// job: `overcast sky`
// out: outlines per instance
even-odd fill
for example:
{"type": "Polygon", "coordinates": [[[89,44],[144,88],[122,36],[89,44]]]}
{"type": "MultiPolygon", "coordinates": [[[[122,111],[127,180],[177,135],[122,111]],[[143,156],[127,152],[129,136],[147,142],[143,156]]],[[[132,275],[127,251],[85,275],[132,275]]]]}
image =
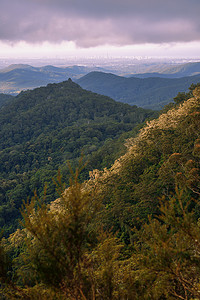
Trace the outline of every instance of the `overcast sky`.
{"type": "Polygon", "coordinates": [[[175,56],[200,57],[200,0],[83,0],[0,0],[0,57],[17,55],[22,57],[43,56],[87,55],[138,55],[175,56]]]}

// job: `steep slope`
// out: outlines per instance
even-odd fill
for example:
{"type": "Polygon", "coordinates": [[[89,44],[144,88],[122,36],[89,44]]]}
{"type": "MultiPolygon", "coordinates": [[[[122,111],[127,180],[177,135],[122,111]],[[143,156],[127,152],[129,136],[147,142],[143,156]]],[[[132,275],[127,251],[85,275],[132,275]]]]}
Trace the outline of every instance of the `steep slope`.
{"type": "Polygon", "coordinates": [[[84,88],[100,94],[106,95],[118,101],[145,108],[159,109],[171,101],[176,96],[178,92],[183,92],[187,91],[189,87],[192,83],[196,83],[200,82],[200,75],[193,76],[175,79],[161,78],[146,78],[142,79],[140,78],[127,78],[105,73],[99,72],[92,72],[77,80],[78,84],[84,88]]]}
{"type": "Polygon", "coordinates": [[[101,172],[93,170],[90,180],[81,184],[78,180],[78,172],[73,173],[70,187],[65,189],[60,185],[61,191],[60,198],[50,204],[46,205],[36,197],[29,203],[25,204],[22,214],[24,218],[24,229],[19,229],[6,240],[1,240],[1,281],[0,294],[5,297],[35,299],[42,297],[48,299],[123,299],[199,299],[200,295],[199,287],[200,265],[199,251],[200,239],[199,219],[200,215],[200,167],[199,163],[200,153],[200,87],[197,86],[191,98],[151,121],[140,132],[136,138],[132,138],[127,141],[127,153],[118,159],[111,168],[101,172]]]}
{"type": "Polygon", "coordinates": [[[81,152],[84,152],[85,160],[107,142],[119,137],[123,133],[131,130],[138,124],[143,122],[148,117],[153,116],[153,112],[124,104],[116,102],[110,98],[86,91],[70,80],[57,84],[50,84],[46,87],[38,88],[32,91],[22,92],[12,100],[12,102],[5,106],[0,111],[0,206],[0,226],[5,226],[7,230],[9,224],[13,224],[19,214],[18,208],[21,206],[22,200],[33,194],[34,189],[38,189],[38,193],[42,195],[45,182],[49,182],[46,201],[49,201],[56,197],[55,186],[52,182],[52,178],[56,175],[58,168],[61,167],[66,176],[66,163],[69,159],[72,164],[81,157],[81,152]]]}
{"type": "Polygon", "coordinates": [[[99,172],[98,170],[93,171],[89,185],[99,186],[99,201],[103,202],[105,207],[100,218],[107,228],[111,228],[120,232],[125,239],[133,237],[131,229],[135,226],[139,228],[144,222],[148,220],[148,215],[158,215],[159,211],[158,207],[159,199],[164,196],[168,200],[175,191],[175,187],[183,188],[189,198],[196,199],[193,204],[197,220],[200,216],[199,203],[198,201],[200,193],[200,168],[199,164],[200,150],[200,138],[199,134],[200,122],[200,87],[193,91],[195,96],[181,104],[178,108],[174,108],[163,114],[159,118],[149,122],[141,131],[138,136],[127,141],[127,153],[116,161],[110,169],[99,172]]]}

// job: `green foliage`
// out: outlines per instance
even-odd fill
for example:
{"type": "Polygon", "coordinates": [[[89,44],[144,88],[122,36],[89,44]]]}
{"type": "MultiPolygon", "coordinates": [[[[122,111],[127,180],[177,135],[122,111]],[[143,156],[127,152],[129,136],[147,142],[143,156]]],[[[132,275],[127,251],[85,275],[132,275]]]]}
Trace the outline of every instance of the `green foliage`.
{"type": "Polygon", "coordinates": [[[13,96],[5,94],[0,93],[0,109],[2,107],[14,99],[13,96]]]}
{"type": "MultiPolygon", "coordinates": [[[[158,198],[164,195],[168,197],[171,193],[174,193],[176,184],[187,187],[195,200],[199,194],[199,177],[200,173],[199,166],[199,136],[200,118],[199,95],[197,92],[197,99],[192,98],[190,102],[186,102],[179,107],[175,108],[160,116],[158,120],[154,120],[148,124],[148,126],[143,128],[137,138],[128,140],[129,148],[127,153],[115,162],[111,169],[100,172],[94,171],[91,175],[90,185],[94,182],[99,183],[101,187],[99,195],[99,199],[105,204],[105,208],[100,218],[100,222],[103,221],[105,228],[113,228],[114,231],[119,231],[119,235],[125,236],[128,243],[132,240],[133,236],[130,228],[134,226],[138,228],[147,221],[149,215],[159,215],[158,198]]],[[[196,213],[196,217],[200,217],[198,205],[194,204],[196,213]]]]}
{"type": "Polygon", "coordinates": [[[7,280],[7,275],[9,264],[9,260],[6,253],[1,240],[0,247],[0,281],[1,283],[5,283],[7,280]]]}
{"type": "Polygon", "coordinates": [[[70,187],[66,189],[59,171],[55,184],[60,197],[50,204],[46,201],[47,189],[43,190],[43,198],[37,196],[36,192],[31,201],[24,204],[22,212],[24,229],[19,229],[8,238],[2,240],[0,249],[1,271],[1,296],[10,298],[39,299],[92,299],[112,300],[125,299],[129,300],[142,299],[168,300],[179,299],[199,299],[200,253],[200,209],[199,205],[200,195],[200,140],[199,136],[200,120],[200,90],[198,86],[193,91],[193,97],[163,114],[156,120],[150,121],[135,138],[127,139],[127,152],[115,161],[111,168],[102,171],[94,170],[91,174],[90,180],[80,183],[78,178],[82,167],[78,168],[74,174],[71,169],[70,187]]]}
{"type": "Polygon", "coordinates": [[[92,252],[89,256],[91,267],[88,272],[91,272],[92,283],[93,282],[94,297],[96,296],[97,299],[116,299],[119,293],[118,282],[118,277],[120,265],[119,259],[121,254],[120,252],[123,247],[123,245],[119,243],[119,240],[111,234],[105,233],[102,230],[97,246],[92,252]]]}
{"type": "Polygon", "coordinates": [[[126,246],[110,233],[99,230],[96,226],[96,216],[98,205],[96,191],[92,194],[86,190],[84,185],[78,183],[78,171],[74,176],[69,189],[63,193],[61,199],[47,206],[32,199],[32,202],[25,204],[24,217],[24,225],[26,229],[22,234],[18,231],[10,240],[12,249],[21,244],[22,240],[26,239],[26,246],[14,261],[17,270],[14,277],[16,281],[7,281],[1,293],[14,299],[19,296],[28,299],[64,299],[109,299],[114,300],[126,298],[130,300],[139,299],[199,299],[199,287],[200,263],[199,259],[200,243],[200,230],[199,223],[192,208],[192,200],[188,190],[181,190],[176,187],[174,195],[160,199],[159,209],[161,213],[155,218],[149,218],[148,222],[139,229],[133,228],[134,238],[132,249],[126,252],[126,246]],[[19,277],[21,283],[19,287],[19,277]]]}
{"type": "Polygon", "coordinates": [[[194,84],[193,82],[189,88],[189,92],[185,93],[187,92],[179,92],[177,96],[173,98],[175,99],[174,100],[175,104],[179,104],[189,99],[193,96],[193,93],[192,93],[195,89],[196,88],[200,86],[200,83],[194,84]]]}
{"type": "Polygon", "coordinates": [[[78,170],[71,181],[70,188],[66,191],[61,193],[61,197],[59,200],[59,209],[53,205],[50,207],[42,203],[35,209],[36,201],[36,196],[30,203],[25,205],[25,209],[22,213],[24,220],[24,226],[31,236],[27,241],[28,252],[34,268],[43,282],[56,288],[62,285],[67,294],[68,289],[75,298],[83,292],[81,287],[84,280],[82,272],[82,264],[84,264],[84,255],[87,249],[94,247],[95,239],[94,230],[89,226],[94,214],[98,211],[97,209],[98,205],[95,201],[94,196],[90,192],[82,191],[83,187],[78,181],[78,170]]]}
{"type": "Polygon", "coordinates": [[[56,176],[59,167],[66,178],[70,175],[65,162],[70,161],[71,165],[75,167],[83,151],[85,161],[89,161],[87,168],[82,176],[82,180],[88,178],[88,172],[97,167],[101,168],[113,162],[117,155],[120,145],[116,143],[112,145],[112,141],[118,139],[121,134],[131,131],[137,125],[142,123],[148,117],[153,116],[153,112],[126,105],[121,103],[117,103],[112,99],[89,92],[82,89],[76,84],[69,80],[59,84],[50,84],[46,87],[39,88],[32,91],[23,92],[12,100],[9,104],[2,108],[0,112],[0,220],[0,226],[4,228],[5,236],[14,231],[17,223],[16,219],[20,218],[19,209],[22,203],[22,200],[33,196],[33,191],[37,189],[38,195],[42,198],[43,188],[47,183],[47,191],[46,200],[48,203],[58,197],[55,186],[52,182],[52,178],[56,176]],[[99,156],[104,157],[99,160],[99,156]],[[98,150],[103,146],[102,150],[98,150]],[[105,151],[108,152],[105,156],[105,151]]]}
{"type": "MultiPolygon", "coordinates": [[[[3,290],[5,294],[14,298],[20,296],[29,299],[36,299],[39,293],[48,299],[75,299],[115,299],[115,293],[117,293],[116,272],[118,268],[120,253],[122,247],[116,237],[105,233],[96,226],[95,217],[100,209],[100,205],[96,198],[96,191],[87,190],[78,180],[79,168],[72,175],[69,188],[63,192],[62,185],[58,184],[61,197],[55,202],[50,205],[45,204],[35,196],[30,203],[26,203],[22,211],[23,219],[23,225],[25,230],[17,232],[10,237],[5,248],[8,253],[15,252],[17,247],[22,247],[19,253],[13,260],[13,280],[8,282],[3,290]]],[[[58,176],[58,182],[61,183],[61,178],[58,176]]]]}
{"type": "Polygon", "coordinates": [[[197,221],[195,218],[194,212],[189,209],[191,200],[185,192],[176,189],[176,194],[168,199],[163,198],[160,207],[161,214],[159,220],[153,219],[149,220],[149,224],[146,224],[138,233],[138,241],[136,247],[136,252],[133,256],[134,260],[137,261],[139,272],[138,271],[140,284],[144,284],[146,288],[145,294],[147,299],[149,294],[154,299],[183,299],[188,299],[199,298],[199,257],[200,229],[197,221]]]}

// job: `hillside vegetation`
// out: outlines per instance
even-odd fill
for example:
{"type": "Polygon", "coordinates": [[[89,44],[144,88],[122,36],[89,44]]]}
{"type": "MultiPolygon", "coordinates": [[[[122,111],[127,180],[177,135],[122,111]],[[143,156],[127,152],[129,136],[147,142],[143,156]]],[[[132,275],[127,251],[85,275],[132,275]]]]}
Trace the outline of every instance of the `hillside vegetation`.
{"type": "Polygon", "coordinates": [[[19,225],[17,219],[20,215],[19,210],[23,200],[32,196],[35,189],[37,189],[39,195],[43,195],[43,187],[47,182],[46,200],[47,202],[57,197],[55,186],[51,179],[56,176],[58,168],[62,169],[62,173],[67,177],[67,162],[69,160],[73,166],[83,153],[85,161],[88,161],[87,170],[81,177],[87,178],[88,172],[95,168],[111,164],[122,147],[116,141],[114,149],[110,142],[114,139],[119,138],[121,134],[131,131],[137,125],[143,123],[145,119],[154,115],[153,111],[141,109],[117,102],[107,97],[101,96],[84,90],[79,86],[70,80],[59,84],[50,84],[46,87],[40,88],[30,91],[23,92],[0,110],[0,226],[4,228],[5,233],[10,232],[19,225]]]}
{"type": "Polygon", "coordinates": [[[0,93],[0,108],[7,103],[13,99],[14,98],[10,95],[0,93]]]}
{"type": "MultiPolygon", "coordinates": [[[[193,198],[198,198],[200,193],[198,180],[199,164],[198,152],[199,138],[200,113],[199,88],[194,91],[195,96],[186,101],[177,108],[173,108],[166,113],[161,114],[159,118],[151,121],[142,129],[136,138],[128,139],[126,143],[128,149],[126,154],[115,161],[113,165],[109,170],[101,171],[96,170],[91,173],[92,183],[100,182],[102,199],[107,205],[107,209],[106,213],[110,216],[108,219],[118,221],[107,226],[118,229],[127,227],[129,233],[129,225],[138,227],[143,220],[147,220],[148,215],[157,214],[159,198],[163,196],[168,197],[174,193],[176,184],[188,189],[193,198]],[[123,206],[123,212],[118,208],[123,206]],[[127,212],[124,208],[127,207],[127,212]]],[[[197,214],[199,217],[199,209],[197,204],[197,214]]]]}
{"type": "Polygon", "coordinates": [[[129,78],[121,77],[116,75],[100,72],[92,72],[77,80],[79,85],[88,90],[104,95],[106,95],[118,101],[145,108],[157,109],[161,109],[165,105],[173,101],[173,99],[177,94],[179,92],[186,92],[192,83],[197,84],[200,80],[200,75],[177,78],[172,79],[168,78],[150,77],[152,78],[137,78],[133,77],[129,78]]]}
{"type": "Polygon", "coordinates": [[[200,88],[193,86],[193,95],[184,102],[179,99],[179,103],[156,119],[148,122],[138,135],[127,140],[127,152],[115,161],[112,167],[103,171],[95,170],[90,173],[90,180],[80,184],[78,178],[81,166],[75,172],[71,171],[70,187],[65,189],[58,175],[60,198],[48,205],[35,195],[30,202],[25,204],[22,212],[24,229],[17,231],[6,240],[2,239],[0,256],[1,262],[1,296],[22,297],[26,299],[36,299],[40,296],[44,299],[126,299],[130,300],[141,299],[199,299],[200,255],[200,229],[199,225],[200,209],[199,202],[200,198],[200,138],[199,134],[200,122],[200,88]]]}

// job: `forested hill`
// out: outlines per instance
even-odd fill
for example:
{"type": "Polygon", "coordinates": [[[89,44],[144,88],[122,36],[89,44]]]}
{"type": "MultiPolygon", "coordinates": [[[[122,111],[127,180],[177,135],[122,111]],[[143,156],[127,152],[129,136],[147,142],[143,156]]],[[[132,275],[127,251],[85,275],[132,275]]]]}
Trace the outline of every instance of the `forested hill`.
{"type": "Polygon", "coordinates": [[[193,86],[189,95],[181,95],[179,102],[157,118],[148,122],[141,130],[138,135],[127,140],[127,152],[115,161],[111,168],[93,171],[88,181],[80,183],[78,179],[78,172],[72,173],[71,186],[66,189],[60,184],[60,197],[48,206],[36,197],[31,202],[26,204],[23,210],[23,230],[19,229],[6,240],[2,240],[0,245],[1,277],[0,295],[4,298],[40,299],[41,295],[45,299],[110,299],[114,300],[125,299],[129,300],[142,299],[168,300],[183,299],[200,299],[199,281],[200,275],[200,169],[199,161],[200,155],[200,86],[193,86]]]}
{"type": "Polygon", "coordinates": [[[132,130],[135,126],[154,114],[152,111],[142,109],[117,102],[107,97],[83,90],[80,86],[70,80],[57,84],[52,84],[30,91],[22,92],[9,103],[0,109],[0,226],[4,227],[5,231],[13,228],[18,225],[16,218],[20,215],[19,210],[23,200],[32,195],[34,190],[38,190],[39,195],[43,193],[44,185],[48,181],[47,197],[47,201],[53,200],[56,196],[55,187],[52,182],[52,177],[56,176],[58,168],[62,168],[66,170],[68,159],[72,164],[78,160],[83,152],[85,160],[88,160],[91,155],[93,155],[93,162],[90,168],[95,167],[96,162],[93,154],[102,146],[110,141],[117,138],[123,133],[132,130]]]}
{"type": "Polygon", "coordinates": [[[116,102],[110,98],[92,93],[84,90],[79,86],[70,80],[67,81],[59,84],[50,84],[46,87],[38,88],[32,91],[23,92],[18,96],[8,105],[1,110],[0,120],[1,130],[1,149],[6,147],[25,142],[33,138],[37,138],[41,134],[51,134],[52,130],[62,129],[68,127],[74,127],[86,126],[88,129],[102,122],[106,128],[114,133],[115,123],[127,129],[133,128],[129,123],[136,124],[144,121],[146,117],[150,116],[153,112],[116,102]],[[113,123],[112,130],[108,125],[113,123]]]}
{"type": "Polygon", "coordinates": [[[100,94],[109,96],[118,101],[141,107],[149,108],[154,109],[161,109],[165,105],[172,101],[178,92],[186,92],[192,83],[197,84],[200,80],[200,75],[184,77],[182,78],[173,78],[175,79],[165,78],[153,77],[153,73],[151,78],[134,78],[136,77],[127,78],[115,75],[109,73],[97,72],[92,72],[88,74],[77,80],[78,84],[84,88],[100,94]]]}

